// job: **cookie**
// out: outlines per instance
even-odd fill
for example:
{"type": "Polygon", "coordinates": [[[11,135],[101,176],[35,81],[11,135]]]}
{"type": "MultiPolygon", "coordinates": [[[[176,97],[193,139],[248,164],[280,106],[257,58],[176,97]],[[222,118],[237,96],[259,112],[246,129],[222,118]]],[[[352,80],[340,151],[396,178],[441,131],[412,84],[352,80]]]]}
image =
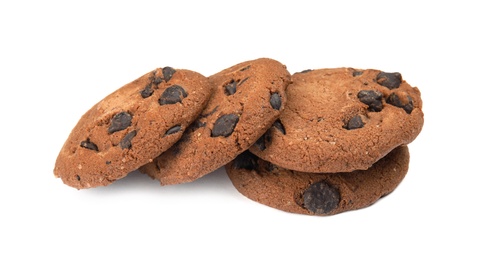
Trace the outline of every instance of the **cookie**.
{"type": "Polygon", "coordinates": [[[263,134],[267,131],[283,110],[286,102],[285,90],[290,80],[290,75],[283,64],[277,61],[265,58],[240,63],[208,77],[215,90],[207,106],[199,117],[184,134],[180,141],[152,162],[142,167],[140,171],[160,181],[162,185],[175,184],[193,181],[211,172],[233,160],[236,156],[246,150],[263,134]]]}
{"type": "Polygon", "coordinates": [[[381,198],[394,191],[405,176],[408,170],[409,160],[409,154],[407,146],[399,146],[377,162],[369,169],[343,173],[310,173],[294,171],[282,168],[258,158],[249,152],[243,153],[230,163],[226,165],[226,170],[231,181],[239,192],[252,200],[271,207],[288,212],[311,215],[333,215],[342,212],[364,208],[374,203],[381,198]]]}
{"type": "Polygon", "coordinates": [[[176,70],[170,67],[157,69],[142,76],[112,93],[96,104],[82,116],[64,144],[56,160],[54,171],[55,177],[60,177],[65,184],[80,189],[107,185],[146,164],[166,150],[180,139],[184,130],[195,120],[207,103],[211,94],[211,85],[206,77],[196,72],[180,69],[176,70]]]}
{"type": "Polygon", "coordinates": [[[388,73],[377,70],[360,70],[349,68],[338,68],[306,71],[292,75],[292,82],[287,89],[287,106],[272,128],[249,150],[254,154],[267,161],[288,169],[307,172],[348,172],[356,170],[365,170],[396,147],[412,142],[421,131],[424,121],[420,91],[403,80],[400,73],[388,73]]]}

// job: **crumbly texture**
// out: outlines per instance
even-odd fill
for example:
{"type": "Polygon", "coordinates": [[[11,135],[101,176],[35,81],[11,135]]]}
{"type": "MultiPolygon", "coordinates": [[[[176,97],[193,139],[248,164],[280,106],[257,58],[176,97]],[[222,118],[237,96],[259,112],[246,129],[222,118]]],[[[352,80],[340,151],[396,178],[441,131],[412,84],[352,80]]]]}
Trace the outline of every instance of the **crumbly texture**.
{"type": "Polygon", "coordinates": [[[339,173],[308,173],[289,170],[282,168],[258,158],[249,152],[243,153],[225,167],[230,179],[239,192],[252,200],[271,207],[288,212],[301,214],[326,216],[363,208],[368,206],[395,190],[407,173],[409,162],[409,154],[407,146],[399,146],[367,170],[358,170],[353,172],[339,173]]]}
{"type": "Polygon", "coordinates": [[[367,169],[396,147],[412,142],[421,131],[424,121],[420,91],[403,80],[400,73],[388,73],[377,70],[361,70],[349,68],[308,70],[292,75],[292,82],[287,89],[287,105],[279,119],[269,131],[249,150],[259,157],[276,165],[289,169],[307,172],[347,172],[367,169]]]}
{"type": "Polygon", "coordinates": [[[210,81],[214,88],[213,94],[207,106],[199,117],[184,134],[180,141],[152,162],[140,168],[141,172],[146,173],[153,178],[159,180],[162,185],[175,184],[193,181],[209,173],[231,161],[239,154],[246,150],[263,134],[268,130],[283,110],[286,102],[285,90],[290,81],[290,75],[283,64],[277,61],[265,58],[244,62],[231,67],[209,77],[210,81]]]}
{"type": "Polygon", "coordinates": [[[107,96],[83,115],[68,137],[57,158],[54,170],[54,175],[61,178],[65,184],[80,189],[107,185],[146,164],[166,150],[180,139],[184,130],[195,120],[207,103],[211,94],[211,85],[206,77],[193,71],[166,67],[157,69],[144,75],[107,96]]]}

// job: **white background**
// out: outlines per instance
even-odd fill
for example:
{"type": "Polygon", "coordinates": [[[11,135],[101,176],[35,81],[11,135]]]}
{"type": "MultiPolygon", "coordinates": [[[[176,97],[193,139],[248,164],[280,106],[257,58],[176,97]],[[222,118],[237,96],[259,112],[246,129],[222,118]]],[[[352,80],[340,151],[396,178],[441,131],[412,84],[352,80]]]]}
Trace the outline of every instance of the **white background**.
{"type": "Polygon", "coordinates": [[[484,9],[479,1],[347,1],[314,2],[306,1],[283,1],[269,4],[263,1],[173,1],[130,3],[121,1],[1,1],[0,6],[0,83],[1,87],[0,168],[0,259],[146,259],[231,259],[239,257],[244,259],[283,258],[315,259],[485,259],[485,139],[484,135],[486,86],[484,9]],[[269,57],[285,63],[291,73],[307,69],[342,67],[369,68],[401,72],[405,80],[421,89],[426,123],[419,137],[410,145],[411,161],[409,173],[395,192],[368,208],[329,217],[314,217],[285,213],[250,201],[236,191],[222,169],[189,184],[162,187],[155,181],[136,172],[110,186],[79,191],[67,186],[53,176],[55,158],[69,133],[83,113],[109,93],[156,67],[169,66],[194,70],[208,76],[234,64],[259,57],[269,57]]]}

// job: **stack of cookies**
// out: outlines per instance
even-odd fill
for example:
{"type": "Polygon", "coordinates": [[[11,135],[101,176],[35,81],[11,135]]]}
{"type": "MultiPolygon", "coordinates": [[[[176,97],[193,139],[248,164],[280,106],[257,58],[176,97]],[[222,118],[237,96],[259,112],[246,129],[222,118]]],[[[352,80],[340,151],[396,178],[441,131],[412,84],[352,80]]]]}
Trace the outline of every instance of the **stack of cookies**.
{"type": "Polygon", "coordinates": [[[269,206],[289,212],[314,215],[330,215],[367,206],[394,190],[404,177],[408,169],[409,155],[406,145],[413,141],[421,131],[423,123],[422,103],[419,90],[406,83],[399,73],[388,73],[376,70],[360,70],[347,68],[307,70],[290,75],[285,66],[275,60],[263,58],[238,64],[207,77],[192,71],[167,67],[154,70],[115,91],[96,104],[83,115],[68,137],[57,158],[53,173],[66,184],[79,189],[108,185],[137,169],[166,185],[193,181],[223,166],[237,190],[248,198],[269,206]]]}

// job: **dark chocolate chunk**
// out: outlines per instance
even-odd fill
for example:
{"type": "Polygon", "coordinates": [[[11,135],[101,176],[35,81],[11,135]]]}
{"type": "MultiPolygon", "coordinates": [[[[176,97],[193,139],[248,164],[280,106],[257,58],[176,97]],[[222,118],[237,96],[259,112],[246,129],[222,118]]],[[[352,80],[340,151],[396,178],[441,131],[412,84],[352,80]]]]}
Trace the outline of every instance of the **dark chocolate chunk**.
{"type": "Polygon", "coordinates": [[[89,138],[86,140],[81,142],[80,145],[82,147],[90,150],[99,151],[97,145],[91,142],[89,138]]]}
{"type": "Polygon", "coordinates": [[[266,131],[255,143],[255,147],[256,145],[258,147],[260,151],[264,151],[267,147],[267,144],[271,142],[271,136],[269,132],[270,131],[266,131]]]}
{"type": "Polygon", "coordinates": [[[152,82],[153,84],[158,85],[164,81],[164,79],[160,77],[157,77],[153,78],[152,82]]]}
{"type": "Polygon", "coordinates": [[[355,116],[349,120],[345,127],[346,129],[351,130],[361,128],[365,125],[364,124],[360,116],[358,115],[355,116]]]}
{"type": "Polygon", "coordinates": [[[237,87],[244,83],[245,81],[249,79],[249,77],[247,77],[242,80],[239,79],[237,80],[232,79],[230,82],[224,85],[224,91],[226,95],[232,95],[236,93],[237,89],[237,87]]]}
{"type": "Polygon", "coordinates": [[[407,112],[405,113],[410,114],[414,108],[413,101],[413,99],[409,96],[407,96],[409,102],[405,105],[402,108],[407,112]]]}
{"type": "Polygon", "coordinates": [[[274,123],[273,126],[283,134],[285,135],[286,133],[285,129],[283,125],[280,120],[281,119],[277,119],[274,123]]]}
{"type": "Polygon", "coordinates": [[[363,73],[363,71],[354,70],[352,74],[353,77],[361,76],[363,73]]]}
{"type": "Polygon", "coordinates": [[[338,207],[341,199],[339,190],[333,186],[324,181],[320,181],[315,183],[311,185],[305,190],[303,194],[304,208],[315,214],[321,215],[329,213],[338,207]]]}
{"type": "Polygon", "coordinates": [[[235,114],[226,114],[217,119],[214,124],[211,134],[212,137],[216,137],[221,136],[227,137],[231,135],[233,132],[235,127],[239,120],[239,116],[235,114]]]}
{"type": "Polygon", "coordinates": [[[152,89],[152,85],[150,84],[148,84],[140,93],[142,97],[143,98],[147,98],[151,96],[153,94],[154,90],[152,89]]]}
{"type": "Polygon", "coordinates": [[[389,95],[389,96],[386,100],[386,102],[392,105],[403,109],[409,114],[411,113],[414,107],[413,106],[413,99],[408,95],[407,94],[407,99],[408,103],[403,103],[400,99],[400,97],[395,93],[393,93],[389,95]]]}
{"type": "Polygon", "coordinates": [[[281,108],[281,98],[279,94],[277,93],[272,93],[270,99],[270,103],[273,109],[278,110],[281,108]]]}
{"type": "Polygon", "coordinates": [[[187,94],[185,90],[181,86],[177,85],[173,85],[169,87],[162,93],[162,94],[158,101],[160,105],[173,104],[177,103],[182,101],[183,98],[187,97],[187,94]]]}
{"type": "Polygon", "coordinates": [[[168,130],[167,131],[165,134],[165,136],[173,134],[178,132],[182,130],[182,127],[179,125],[177,125],[173,127],[168,130]]]}
{"type": "Polygon", "coordinates": [[[390,89],[394,89],[399,87],[402,81],[402,77],[400,73],[396,72],[392,73],[382,72],[380,72],[377,76],[376,80],[378,84],[379,84],[390,89]]]}
{"type": "Polygon", "coordinates": [[[368,105],[368,110],[374,112],[380,112],[383,108],[382,99],[383,95],[381,92],[373,90],[362,90],[357,95],[359,100],[363,103],[367,105],[368,105]]]}
{"type": "Polygon", "coordinates": [[[235,158],[233,162],[233,167],[234,169],[238,169],[255,170],[258,166],[258,161],[257,163],[258,158],[247,150],[246,150],[235,158]]]}
{"type": "Polygon", "coordinates": [[[108,133],[111,134],[115,132],[120,131],[125,129],[131,125],[132,116],[129,113],[125,112],[120,112],[113,117],[111,121],[111,124],[108,130],[108,133]]]}
{"type": "Polygon", "coordinates": [[[229,83],[224,86],[224,91],[226,95],[232,95],[236,93],[237,82],[235,80],[231,80],[229,83]]]}
{"type": "Polygon", "coordinates": [[[111,161],[106,161],[105,163],[106,165],[110,165],[111,163],[111,161]]]}
{"type": "Polygon", "coordinates": [[[176,71],[176,70],[171,67],[164,67],[162,70],[163,76],[165,81],[167,82],[171,79],[173,75],[176,71]]]}
{"type": "Polygon", "coordinates": [[[132,146],[131,142],[134,137],[136,136],[137,132],[138,131],[134,130],[130,132],[122,139],[122,141],[120,143],[120,147],[123,149],[130,149],[132,146]]]}
{"type": "Polygon", "coordinates": [[[76,175],[76,178],[79,182],[81,179],[79,175],[76,175]]]}
{"type": "Polygon", "coordinates": [[[303,70],[299,73],[305,73],[310,72],[313,70],[311,69],[305,69],[307,70],[303,70]]]}

